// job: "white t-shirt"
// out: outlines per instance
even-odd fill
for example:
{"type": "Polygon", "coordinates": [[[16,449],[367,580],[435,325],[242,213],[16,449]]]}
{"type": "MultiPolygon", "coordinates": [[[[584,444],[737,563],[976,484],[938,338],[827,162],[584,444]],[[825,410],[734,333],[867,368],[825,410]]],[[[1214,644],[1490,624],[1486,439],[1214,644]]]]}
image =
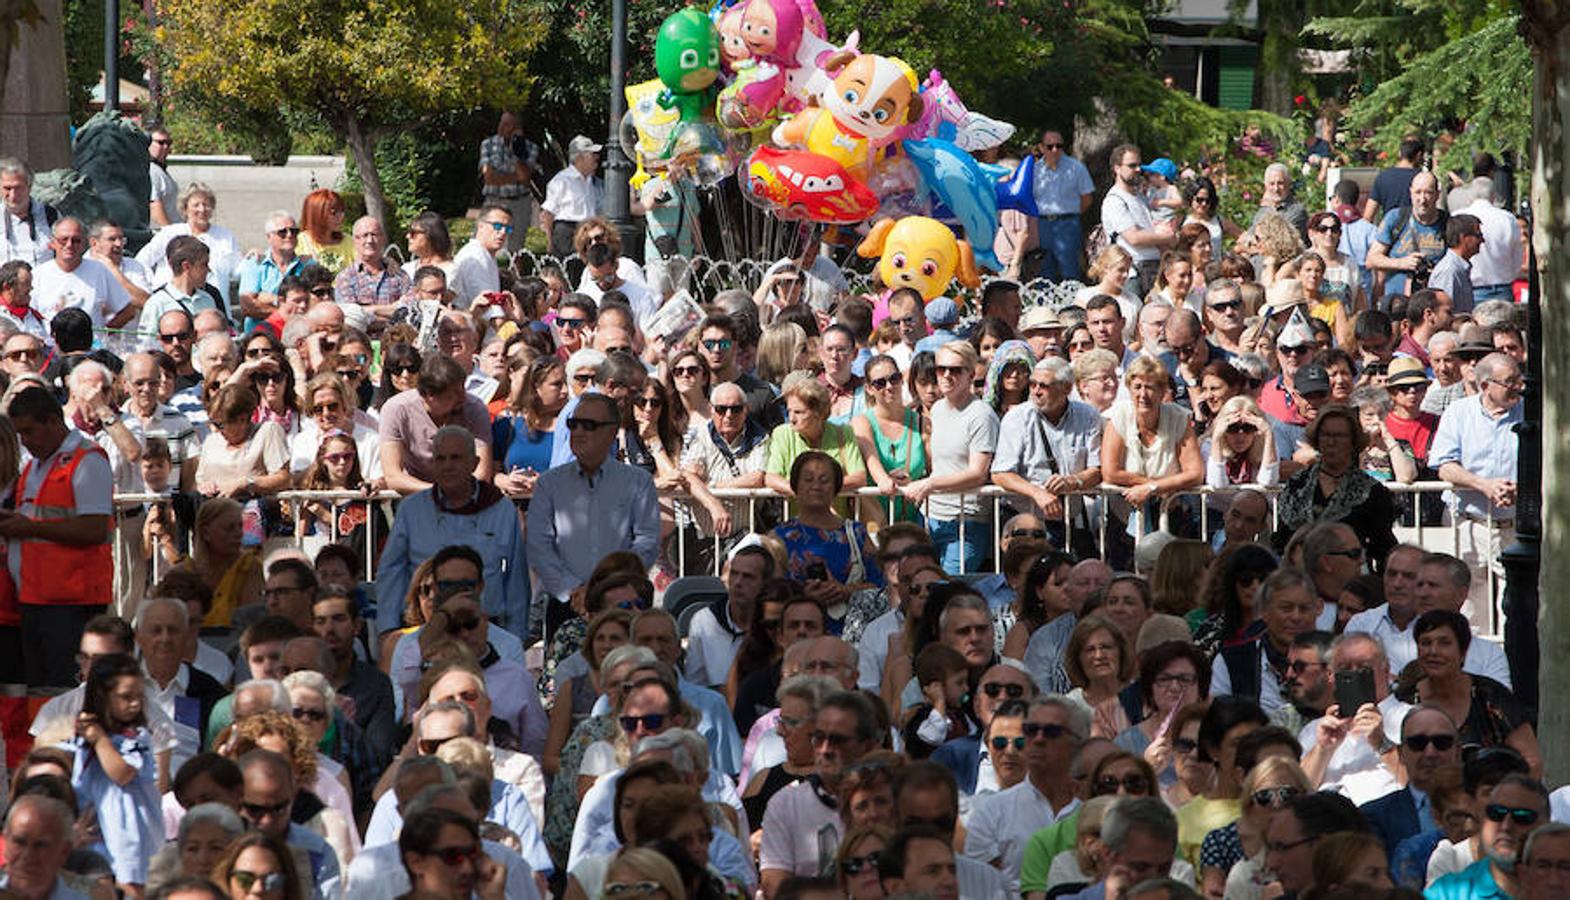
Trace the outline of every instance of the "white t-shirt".
{"type": "MultiPolygon", "coordinates": [[[[983,400],[973,399],[961,410],[956,410],[945,397],[935,404],[932,411],[932,435],[929,446],[933,476],[951,474],[964,470],[969,465],[971,453],[993,454],[996,450],[1000,421],[994,410],[983,400]]],[[[946,522],[962,515],[977,516],[983,507],[979,496],[972,495],[964,497],[962,506],[959,498],[952,495],[933,494],[929,501],[929,517],[946,522]]]]}
{"type": "Polygon", "coordinates": [[[477,240],[471,240],[462,247],[454,258],[454,269],[449,278],[449,286],[453,292],[455,309],[468,309],[475,298],[486,292],[499,291],[499,268],[494,255],[485,250],[477,240]]]}
{"type": "MultiPolygon", "coordinates": [[[[291,452],[290,471],[296,475],[302,473],[314,463],[322,440],[321,432],[313,417],[302,420],[299,432],[291,439],[291,452]]],[[[352,435],[357,447],[361,476],[367,479],[380,477],[382,473],[380,462],[380,439],[378,431],[359,422],[354,422],[352,435]]]]}
{"type": "Polygon", "coordinates": [[[1137,247],[1128,242],[1122,235],[1131,230],[1150,230],[1153,226],[1151,211],[1142,197],[1130,193],[1115,185],[1107,193],[1102,202],[1102,224],[1109,237],[1115,236],[1115,242],[1133,256],[1136,261],[1152,261],[1160,259],[1161,248],[1153,245],[1137,247]]]}
{"type": "Polygon", "coordinates": [[[62,309],[74,307],[88,312],[95,328],[104,328],[107,322],[129,305],[130,297],[107,267],[95,260],[83,258],[74,270],[67,272],[60,268],[56,259],[35,267],[33,275],[32,306],[49,322],[62,309]]]}
{"type": "MultiPolygon", "coordinates": [[[[660,298],[644,284],[624,278],[623,283],[612,290],[620,291],[627,297],[639,329],[643,330],[660,305],[660,298]]],[[[580,285],[580,292],[592,298],[598,305],[605,292],[591,279],[586,285],[580,285]]]]}

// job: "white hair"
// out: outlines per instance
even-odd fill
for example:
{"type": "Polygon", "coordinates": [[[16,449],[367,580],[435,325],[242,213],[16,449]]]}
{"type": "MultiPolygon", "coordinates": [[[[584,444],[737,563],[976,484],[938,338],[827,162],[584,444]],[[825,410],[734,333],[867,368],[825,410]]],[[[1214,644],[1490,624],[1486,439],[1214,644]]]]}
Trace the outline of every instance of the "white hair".
{"type": "Polygon", "coordinates": [[[191,361],[196,370],[205,376],[210,373],[204,371],[202,360],[206,347],[221,340],[226,344],[224,354],[226,367],[233,368],[238,364],[238,349],[230,336],[220,332],[211,332],[200,339],[195,346],[191,361]]]}
{"type": "Polygon", "coordinates": [[[570,378],[579,371],[588,370],[596,370],[606,359],[605,353],[585,346],[569,356],[564,367],[565,375],[570,378]]]}
{"type": "Polygon", "coordinates": [[[14,157],[2,157],[0,161],[0,175],[21,175],[30,187],[33,183],[33,172],[24,162],[14,157]]]}
{"type": "Polygon", "coordinates": [[[336,693],[328,681],[321,673],[310,670],[300,670],[291,673],[282,680],[285,688],[291,690],[298,688],[314,692],[323,698],[324,704],[330,716],[336,702],[336,693]]]}
{"type": "Polygon", "coordinates": [[[79,386],[81,379],[87,375],[98,375],[106,386],[113,382],[113,375],[107,367],[95,361],[88,359],[79,362],[72,368],[67,378],[68,387],[74,390],[79,386]]]}
{"type": "Polygon", "coordinates": [[[735,391],[745,402],[745,393],[736,383],[727,381],[715,385],[711,390],[709,397],[711,404],[718,403],[720,395],[722,391],[735,391]]]}
{"type": "Polygon", "coordinates": [[[235,689],[234,694],[237,699],[242,693],[253,691],[265,691],[271,694],[270,708],[283,715],[290,715],[292,710],[292,702],[283,683],[275,679],[252,679],[241,683],[235,689]]]}
{"type": "Polygon", "coordinates": [[[1074,385],[1074,377],[1072,365],[1066,358],[1053,355],[1049,355],[1036,362],[1033,370],[1047,373],[1054,382],[1060,385],[1074,385]]]}
{"type": "Polygon", "coordinates": [[[282,220],[287,219],[293,221],[295,217],[292,213],[281,209],[270,212],[264,221],[264,234],[276,230],[275,225],[282,220]]]}
{"type": "Polygon", "coordinates": [[[1264,178],[1267,179],[1274,173],[1284,175],[1290,180],[1291,172],[1289,168],[1283,163],[1276,162],[1268,165],[1264,172],[1264,178]]]}
{"type": "Polygon", "coordinates": [[[144,624],[147,616],[153,609],[164,607],[171,608],[177,612],[183,629],[189,629],[189,610],[185,603],[179,600],[167,597],[154,597],[141,604],[134,615],[133,624],[133,630],[139,632],[144,624]]]}

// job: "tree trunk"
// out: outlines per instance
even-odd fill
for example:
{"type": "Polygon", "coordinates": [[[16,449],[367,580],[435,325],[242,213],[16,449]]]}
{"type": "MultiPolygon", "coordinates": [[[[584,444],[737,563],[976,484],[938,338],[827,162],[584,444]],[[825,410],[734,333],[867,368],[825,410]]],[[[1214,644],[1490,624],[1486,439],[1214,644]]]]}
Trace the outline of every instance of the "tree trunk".
{"type": "Polygon", "coordinates": [[[345,139],[359,175],[366,207],[366,213],[381,221],[387,234],[394,234],[393,224],[389,219],[389,211],[375,160],[375,151],[379,138],[376,133],[365,128],[351,117],[345,124],[345,139]]]}
{"type": "MultiPolygon", "coordinates": [[[[1544,402],[1543,434],[1563,436],[1570,427],[1570,283],[1570,261],[1566,261],[1566,232],[1570,225],[1570,134],[1565,130],[1570,123],[1570,9],[1548,0],[1524,0],[1522,30],[1534,57],[1533,120],[1531,141],[1533,236],[1541,288],[1542,344],[1529,350],[1542,358],[1544,402]]],[[[1543,545],[1540,583],[1539,646],[1541,650],[1539,740],[1545,762],[1545,782],[1558,785],[1570,779],[1570,704],[1546,701],[1570,682],[1570,553],[1559,553],[1570,534],[1570,442],[1550,438],[1543,441],[1543,545]]]]}
{"type": "Polygon", "coordinates": [[[1304,23],[1298,0],[1259,0],[1257,7],[1257,23],[1263,34],[1260,52],[1260,93],[1258,107],[1281,116],[1290,116],[1293,111],[1293,97],[1292,82],[1299,69],[1297,55],[1299,34],[1304,23]]]}

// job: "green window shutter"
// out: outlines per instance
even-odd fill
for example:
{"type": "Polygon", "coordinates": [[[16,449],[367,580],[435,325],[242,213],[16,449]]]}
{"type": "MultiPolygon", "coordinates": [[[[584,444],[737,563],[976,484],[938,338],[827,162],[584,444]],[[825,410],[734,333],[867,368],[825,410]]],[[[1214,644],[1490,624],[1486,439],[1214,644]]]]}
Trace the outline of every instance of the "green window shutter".
{"type": "Polygon", "coordinates": [[[1250,46],[1223,46],[1218,48],[1218,104],[1221,108],[1243,110],[1253,107],[1258,48],[1250,46]]]}

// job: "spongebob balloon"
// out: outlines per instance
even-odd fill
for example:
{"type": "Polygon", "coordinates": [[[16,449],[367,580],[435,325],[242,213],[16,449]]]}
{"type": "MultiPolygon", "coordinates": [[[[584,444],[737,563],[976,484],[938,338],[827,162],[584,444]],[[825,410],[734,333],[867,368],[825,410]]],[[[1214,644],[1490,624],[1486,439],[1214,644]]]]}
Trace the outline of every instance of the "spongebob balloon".
{"type": "Polygon", "coordinates": [[[667,90],[660,97],[660,106],[676,110],[682,123],[699,121],[714,102],[713,86],[719,74],[720,58],[719,35],[713,22],[709,17],[696,9],[686,8],[667,17],[658,31],[655,52],[656,72],[667,90]]]}
{"type": "Polygon", "coordinates": [[[622,146],[636,151],[631,155],[638,168],[631,181],[634,186],[641,185],[650,173],[663,170],[668,160],[668,149],[674,140],[680,121],[678,112],[674,109],[663,108],[658,101],[664,86],[658,78],[625,87],[628,108],[623,120],[622,146]],[[631,136],[626,132],[629,127],[633,130],[631,136]]]}
{"type": "Polygon", "coordinates": [[[978,287],[980,283],[971,247],[966,241],[957,240],[950,229],[936,220],[920,216],[907,216],[899,220],[885,219],[879,221],[856,249],[863,258],[879,256],[878,273],[884,284],[893,289],[908,287],[917,290],[926,301],[944,294],[955,276],[967,287],[978,287]]]}

